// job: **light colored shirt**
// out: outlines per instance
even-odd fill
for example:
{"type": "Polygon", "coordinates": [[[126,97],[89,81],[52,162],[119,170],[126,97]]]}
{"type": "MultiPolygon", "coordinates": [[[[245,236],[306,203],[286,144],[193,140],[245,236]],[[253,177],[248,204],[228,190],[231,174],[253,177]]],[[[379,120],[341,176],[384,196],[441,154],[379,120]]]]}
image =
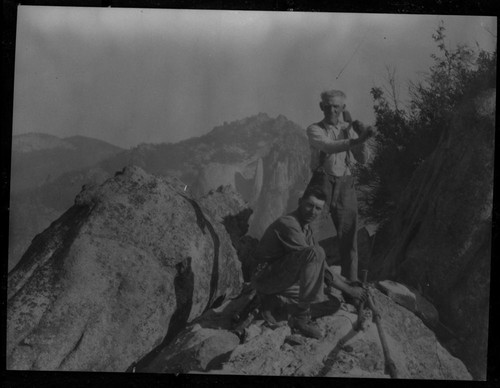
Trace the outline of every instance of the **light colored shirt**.
{"type": "Polygon", "coordinates": [[[320,159],[320,150],[327,154],[322,166],[327,174],[338,176],[351,175],[351,171],[350,166],[356,161],[363,164],[367,162],[370,156],[370,150],[366,142],[351,148],[349,146],[349,139],[356,139],[358,136],[348,123],[341,121],[336,125],[331,125],[327,124],[323,121],[310,125],[307,129],[307,134],[309,141],[311,152],[311,161],[310,168],[314,170],[319,167],[320,159]]]}

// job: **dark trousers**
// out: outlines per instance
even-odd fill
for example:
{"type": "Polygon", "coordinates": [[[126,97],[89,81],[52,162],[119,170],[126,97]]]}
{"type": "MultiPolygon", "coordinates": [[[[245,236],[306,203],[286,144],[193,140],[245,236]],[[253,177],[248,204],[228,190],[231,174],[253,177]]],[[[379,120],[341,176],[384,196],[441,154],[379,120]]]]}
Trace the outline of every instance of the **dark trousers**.
{"type": "Polygon", "coordinates": [[[358,264],[357,241],[358,216],[356,190],[354,178],[350,176],[335,177],[324,173],[315,173],[308,186],[321,186],[327,195],[327,203],[332,220],[337,232],[337,236],[339,244],[339,252],[341,260],[341,275],[349,280],[354,281],[358,281],[358,264]]]}

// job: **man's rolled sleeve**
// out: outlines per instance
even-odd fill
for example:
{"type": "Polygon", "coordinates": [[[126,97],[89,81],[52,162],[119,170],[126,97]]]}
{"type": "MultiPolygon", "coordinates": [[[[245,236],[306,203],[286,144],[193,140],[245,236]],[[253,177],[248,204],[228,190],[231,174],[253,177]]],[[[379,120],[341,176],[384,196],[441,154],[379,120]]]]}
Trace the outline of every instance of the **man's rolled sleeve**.
{"type": "Polygon", "coordinates": [[[286,216],[279,219],[268,228],[261,239],[256,249],[255,256],[258,261],[274,260],[290,252],[299,252],[309,247],[305,233],[302,230],[299,223],[293,218],[289,216],[286,216]]]}
{"type": "Polygon", "coordinates": [[[328,137],[322,128],[318,126],[313,124],[307,128],[307,135],[309,140],[309,144],[313,147],[322,151],[328,154],[332,154],[347,151],[351,148],[349,146],[350,142],[349,139],[337,140],[333,140],[328,137]]]}
{"type": "Polygon", "coordinates": [[[298,224],[288,223],[284,222],[279,224],[275,230],[276,237],[279,239],[286,253],[297,251],[301,251],[311,246],[307,243],[305,235],[298,224]]]}

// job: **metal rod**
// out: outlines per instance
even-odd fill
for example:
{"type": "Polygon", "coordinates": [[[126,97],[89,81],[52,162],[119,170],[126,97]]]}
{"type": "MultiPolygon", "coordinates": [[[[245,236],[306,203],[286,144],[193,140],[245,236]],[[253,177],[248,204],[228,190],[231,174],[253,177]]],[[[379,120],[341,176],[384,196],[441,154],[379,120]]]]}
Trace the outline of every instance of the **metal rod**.
{"type": "Polygon", "coordinates": [[[379,311],[376,307],[372,297],[371,293],[368,294],[367,302],[369,307],[372,311],[373,317],[373,321],[375,322],[380,339],[383,351],[385,362],[385,367],[391,378],[398,379],[398,374],[395,363],[391,356],[390,351],[384,331],[382,325],[381,320],[381,316],[379,311]]]}
{"type": "MultiPolygon", "coordinates": [[[[358,305],[357,312],[358,317],[357,321],[355,325],[355,330],[358,331],[362,330],[365,319],[364,310],[365,306],[365,302],[363,301],[358,305]]],[[[363,271],[362,269],[362,280],[363,288],[367,289],[367,282],[368,270],[364,269],[363,271]]]]}

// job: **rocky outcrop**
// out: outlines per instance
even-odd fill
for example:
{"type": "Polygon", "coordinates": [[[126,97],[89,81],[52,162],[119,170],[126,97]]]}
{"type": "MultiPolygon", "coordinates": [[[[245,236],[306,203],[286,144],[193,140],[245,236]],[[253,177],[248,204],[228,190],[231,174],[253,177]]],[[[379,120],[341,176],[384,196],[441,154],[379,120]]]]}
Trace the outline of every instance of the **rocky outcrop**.
{"type": "Polygon", "coordinates": [[[258,200],[262,188],[263,180],[263,163],[261,158],[256,159],[245,160],[241,163],[230,164],[216,163],[209,163],[199,167],[198,175],[194,181],[191,189],[194,195],[199,197],[220,186],[232,186],[242,197],[246,201],[252,205],[258,200]]]}
{"type": "Polygon", "coordinates": [[[235,177],[239,170],[239,166],[222,164],[223,163],[209,163],[200,168],[199,174],[191,189],[196,196],[203,196],[209,191],[221,186],[231,185],[231,186],[235,187],[235,177]]]}
{"type": "Polygon", "coordinates": [[[210,160],[217,160],[199,165],[199,174],[192,184],[194,195],[201,195],[222,184],[233,186],[255,211],[250,222],[250,235],[259,238],[270,223],[280,216],[293,210],[297,205],[298,198],[307,184],[309,176],[309,148],[304,131],[281,115],[272,120],[266,114],[260,114],[250,119],[242,120],[235,127],[225,126],[216,128],[203,140],[211,145],[216,141],[218,151],[210,156],[210,160]]]}
{"type": "Polygon", "coordinates": [[[375,258],[371,267],[371,274],[380,279],[389,278],[400,281],[422,291],[423,295],[434,303],[444,324],[454,331],[457,337],[448,342],[448,347],[464,361],[476,379],[484,379],[486,375],[491,246],[496,91],[492,89],[467,99],[456,113],[433,154],[418,168],[401,199],[397,213],[393,220],[378,233],[375,248],[375,258]]]}
{"type": "Polygon", "coordinates": [[[234,189],[230,186],[221,186],[216,190],[212,190],[205,196],[198,200],[200,204],[213,218],[224,226],[232,242],[233,246],[236,250],[238,258],[241,264],[243,280],[249,282],[255,265],[254,258],[254,254],[258,244],[258,239],[252,237],[247,234],[249,227],[248,223],[253,211],[242,199],[240,195],[234,195],[234,189]]]}
{"type": "Polygon", "coordinates": [[[261,192],[255,204],[255,213],[252,219],[250,227],[250,234],[260,238],[268,226],[277,218],[297,208],[298,200],[306,187],[310,176],[309,165],[310,152],[308,144],[304,134],[301,136],[284,134],[273,146],[269,153],[263,160],[263,182],[261,192]]]}
{"type": "Polygon", "coordinates": [[[9,231],[9,254],[8,267],[9,271],[14,267],[30,245],[35,236],[45,230],[71,206],[75,197],[82,188],[81,182],[101,184],[111,175],[99,168],[91,168],[86,170],[75,172],[69,175],[64,174],[53,181],[48,182],[40,187],[18,193],[11,193],[10,204],[9,231]]]}
{"type": "MultiPolygon", "coordinates": [[[[325,337],[321,340],[309,339],[292,333],[286,324],[272,329],[259,319],[248,327],[243,342],[239,343],[231,328],[231,316],[249,301],[248,294],[239,298],[228,302],[216,309],[210,310],[183,331],[149,364],[136,372],[206,373],[247,375],[304,376],[384,378],[390,378],[385,369],[384,355],[376,325],[369,320],[370,315],[367,309],[368,320],[364,330],[354,331],[357,317],[352,306],[344,304],[338,312],[316,320],[325,337]]],[[[382,324],[390,350],[390,356],[394,360],[399,378],[421,379],[471,380],[470,375],[462,362],[449,354],[439,343],[434,335],[417,317],[374,289],[374,299],[382,318],[382,324]]]]}
{"type": "Polygon", "coordinates": [[[90,169],[84,180],[85,182],[98,181],[97,172],[89,167],[101,161],[119,154],[122,149],[100,140],[79,136],[65,138],[39,133],[31,133],[13,136],[12,145],[10,191],[9,252],[8,269],[11,270],[21,257],[35,236],[44,230],[65,211],[70,207],[74,198],[81,188],[82,184],[74,185],[67,181],[62,184],[58,184],[59,178],[68,172],[83,169],[90,169]],[[69,191],[69,195],[64,195],[69,191]]]}
{"type": "Polygon", "coordinates": [[[390,280],[385,280],[377,282],[377,287],[394,301],[400,305],[406,308],[422,319],[422,320],[429,328],[435,332],[440,330],[439,315],[435,307],[431,303],[421,296],[419,292],[413,289],[410,289],[404,285],[390,280]]]}
{"type": "MultiPolygon", "coordinates": [[[[9,276],[7,322],[7,368],[26,370],[68,370],[238,374],[349,377],[385,377],[383,353],[374,323],[359,333],[354,330],[357,317],[352,306],[343,303],[339,312],[317,319],[325,338],[321,341],[308,339],[292,333],[286,324],[273,329],[258,320],[246,329],[244,340],[231,331],[233,314],[240,311],[252,295],[241,291],[243,283],[241,267],[252,267],[251,257],[257,241],[246,236],[251,211],[246,203],[230,186],[222,187],[197,200],[190,196],[183,182],[173,178],[157,178],[136,167],[128,167],[101,185],[85,187],[67,212],[36,238],[20,262],[9,276]]],[[[463,364],[443,349],[432,332],[413,314],[377,291],[373,290],[388,340],[400,377],[424,379],[471,379],[463,364]]]]}
{"type": "Polygon", "coordinates": [[[75,200],[75,204],[46,230],[36,238],[8,278],[7,343],[7,369],[40,370],[122,371],[165,340],[170,340],[190,321],[208,309],[239,293],[242,283],[241,266],[231,239],[222,223],[227,219],[233,221],[234,241],[246,232],[238,231],[239,226],[246,230],[249,212],[242,200],[230,189],[222,189],[198,203],[184,191],[185,184],[175,179],[157,178],[136,167],[128,167],[101,185],[85,187],[75,200]]]}
{"type": "MultiPolygon", "coordinates": [[[[283,116],[272,118],[263,113],[254,116],[216,127],[204,136],[193,138],[174,144],[143,144],[133,149],[122,152],[90,167],[54,176],[47,182],[35,170],[16,168],[17,162],[13,160],[13,175],[26,182],[26,174],[36,175],[36,179],[46,182],[36,189],[16,193],[11,202],[11,223],[9,241],[9,269],[13,268],[27,248],[32,239],[69,208],[84,184],[99,184],[127,165],[135,165],[154,175],[175,177],[181,180],[194,197],[199,198],[222,185],[231,185],[255,211],[252,217],[250,233],[258,238],[273,219],[295,208],[298,196],[305,187],[308,177],[309,150],[304,130],[283,116]]],[[[44,155],[43,164],[54,165],[49,149],[44,155]]],[[[71,163],[61,163],[66,167],[71,163]]]]}

